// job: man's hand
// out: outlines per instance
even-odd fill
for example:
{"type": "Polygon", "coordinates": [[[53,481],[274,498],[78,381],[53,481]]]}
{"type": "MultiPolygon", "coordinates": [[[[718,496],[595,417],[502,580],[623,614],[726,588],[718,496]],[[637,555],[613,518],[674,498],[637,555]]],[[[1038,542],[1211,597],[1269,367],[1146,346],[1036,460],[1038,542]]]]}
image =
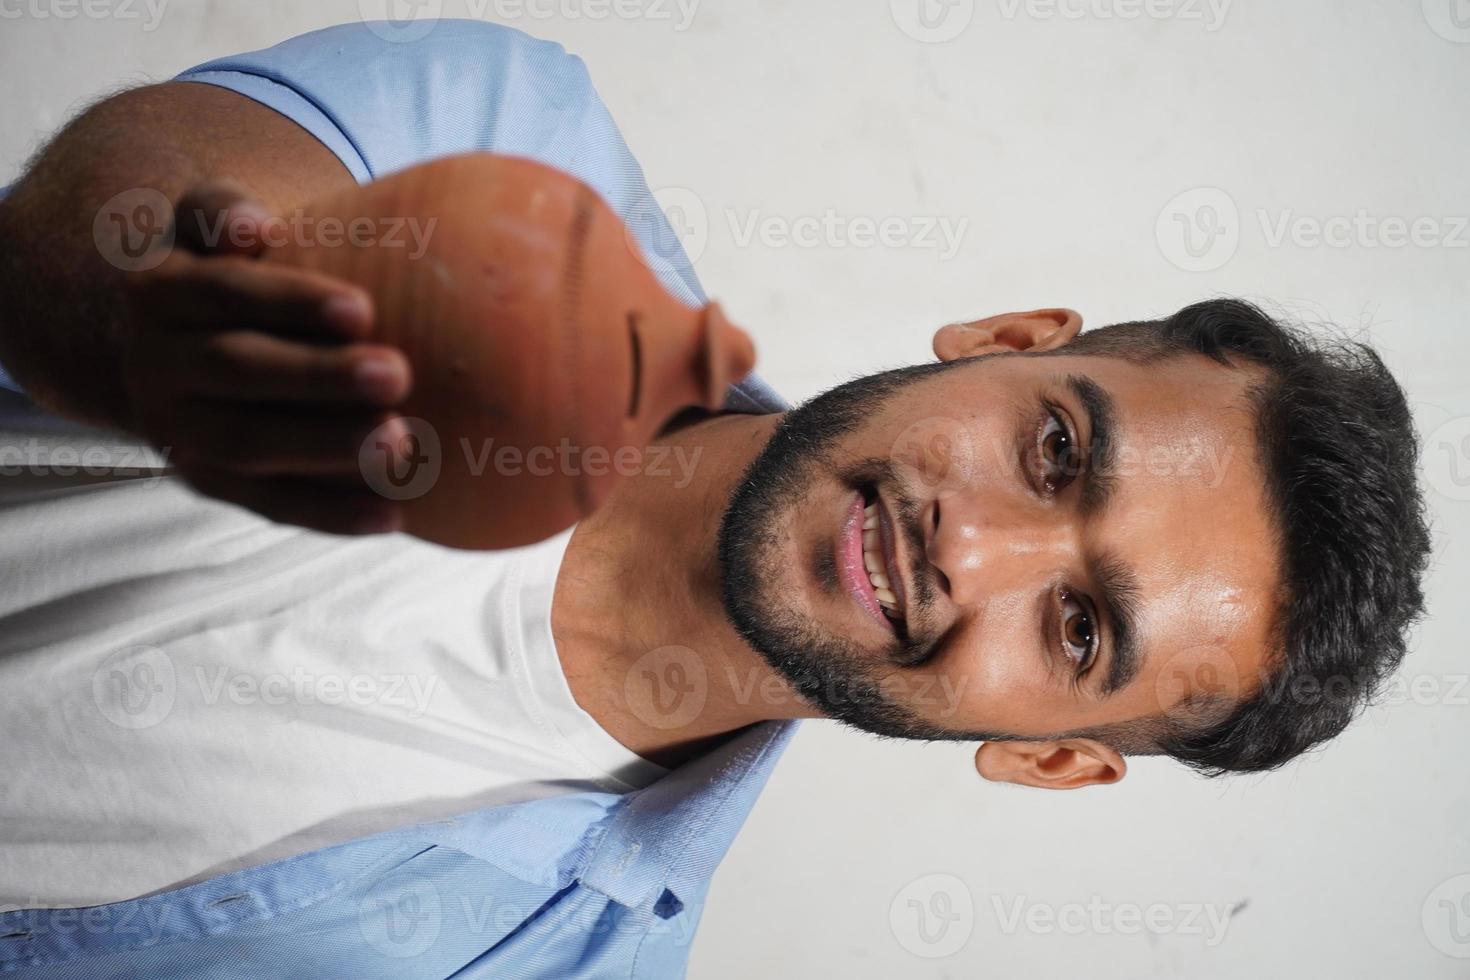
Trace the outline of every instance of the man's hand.
{"type": "Polygon", "coordinates": [[[396,529],[401,519],[396,504],[373,493],[361,477],[359,451],[371,431],[388,424],[377,436],[393,445],[407,434],[405,424],[392,413],[412,387],[409,364],[397,349],[369,342],[374,314],[368,294],[351,284],[316,273],[258,262],[268,209],[226,184],[209,184],[190,191],[178,202],[174,250],[158,268],[129,276],[125,287],[131,327],[122,362],[134,429],[168,452],[170,461],[200,492],[247,507],[273,520],[336,533],[363,533],[396,529]]]}
{"type": "Polygon", "coordinates": [[[258,261],[258,225],[270,213],[356,185],[353,176],[328,148],[296,123],[252,99],[206,83],[169,82],[126,91],[88,108],[50,142],[0,204],[0,361],[38,406],[86,425],[135,430],[169,451],[169,459],[204,493],[246,506],[276,520],[334,532],[364,532],[397,527],[397,507],[369,490],[356,462],[365,435],[386,421],[391,429],[374,441],[394,443],[392,415],[412,386],[407,363],[399,351],[367,342],[374,316],[366,296],[351,284],[258,261]],[[147,272],[127,271],[97,236],[114,228],[98,218],[118,195],[142,191],[206,212],[207,225],[188,213],[176,226],[176,242],[162,265],[147,272]],[[221,210],[242,223],[210,245],[221,210]],[[251,201],[230,187],[250,187],[251,201]]]}

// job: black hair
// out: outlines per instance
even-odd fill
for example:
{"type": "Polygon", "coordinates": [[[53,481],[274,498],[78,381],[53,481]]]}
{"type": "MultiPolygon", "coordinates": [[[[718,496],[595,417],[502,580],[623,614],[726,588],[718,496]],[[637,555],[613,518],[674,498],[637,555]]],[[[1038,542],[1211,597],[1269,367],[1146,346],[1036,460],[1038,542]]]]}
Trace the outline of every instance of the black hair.
{"type": "Polygon", "coordinates": [[[1255,365],[1264,369],[1264,380],[1251,386],[1258,454],[1279,540],[1282,595],[1268,667],[1248,694],[1205,724],[1166,723],[1150,738],[1157,750],[1209,775],[1272,770],[1340,733],[1404,659],[1409,626],[1423,613],[1422,579],[1432,546],[1417,476],[1417,439],[1405,394],[1375,351],[1363,343],[1316,335],[1277,320],[1247,301],[1225,298],[1196,303],[1164,319],[1117,324],[1085,332],[1056,353],[1108,355],[1144,361],[1194,352],[1228,366],[1255,365]]]}

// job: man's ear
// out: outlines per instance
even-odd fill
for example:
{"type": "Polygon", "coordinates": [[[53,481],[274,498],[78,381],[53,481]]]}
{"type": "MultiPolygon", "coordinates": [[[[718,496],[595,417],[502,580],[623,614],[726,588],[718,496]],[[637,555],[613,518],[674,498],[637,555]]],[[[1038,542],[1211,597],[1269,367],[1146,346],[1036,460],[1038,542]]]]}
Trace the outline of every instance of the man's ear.
{"type": "Polygon", "coordinates": [[[1126,774],[1126,764],[1121,754],[1101,743],[1088,738],[1041,742],[997,741],[984,743],[976,752],[976,768],[985,779],[1049,789],[1073,789],[1091,785],[1102,785],[1117,782],[1126,774]]]}
{"type": "Polygon", "coordinates": [[[968,357],[1011,351],[1043,351],[1059,348],[1074,339],[1082,327],[1082,316],[1073,310],[1060,308],[1003,314],[976,321],[947,325],[935,333],[932,348],[939,359],[946,362],[968,357]]]}

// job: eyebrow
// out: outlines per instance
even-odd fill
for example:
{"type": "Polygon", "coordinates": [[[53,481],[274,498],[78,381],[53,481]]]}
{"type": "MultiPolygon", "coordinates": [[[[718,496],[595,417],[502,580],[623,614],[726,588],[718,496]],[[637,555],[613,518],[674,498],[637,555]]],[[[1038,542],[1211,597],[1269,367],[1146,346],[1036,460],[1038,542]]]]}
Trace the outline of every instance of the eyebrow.
{"type": "Polygon", "coordinates": [[[1101,687],[1102,697],[1108,697],[1127,685],[1137,676],[1141,663],[1137,642],[1137,613],[1139,590],[1136,576],[1129,566],[1112,553],[1104,552],[1088,560],[1089,574],[1098,589],[1100,602],[1111,625],[1111,654],[1107,672],[1101,687]]]}
{"type": "Polygon", "coordinates": [[[1116,488],[1116,480],[1112,465],[1116,448],[1116,405],[1113,397],[1091,378],[1080,375],[1069,375],[1065,380],[1066,386],[1082,404],[1088,418],[1089,437],[1086,455],[1081,500],[1081,511],[1084,516],[1090,516],[1106,507],[1116,488]]]}
{"type": "MultiPolygon", "coordinates": [[[[1129,684],[1137,675],[1142,663],[1137,642],[1137,611],[1139,590],[1136,576],[1130,567],[1115,555],[1105,552],[1089,559],[1089,574],[1100,594],[1099,600],[1111,625],[1112,644],[1109,666],[1101,688],[1102,697],[1108,697],[1129,684]]],[[[1080,505],[1084,518],[1102,511],[1114,496],[1117,481],[1113,466],[1116,449],[1117,413],[1115,400],[1095,380],[1083,375],[1068,375],[1066,385],[1082,405],[1088,417],[1089,436],[1080,505]]]]}

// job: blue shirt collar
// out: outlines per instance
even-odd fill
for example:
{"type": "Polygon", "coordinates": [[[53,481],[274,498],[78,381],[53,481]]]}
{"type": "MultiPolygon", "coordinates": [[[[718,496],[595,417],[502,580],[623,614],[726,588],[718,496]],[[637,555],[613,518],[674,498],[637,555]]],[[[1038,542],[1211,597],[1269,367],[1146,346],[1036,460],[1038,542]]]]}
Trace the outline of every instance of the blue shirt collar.
{"type": "Polygon", "coordinates": [[[702,899],[714,870],[730,846],[796,728],[797,722],[766,722],[749,727],[709,753],[690,762],[646,788],[625,797],[582,874],[581,883],[628,907],[639,907],[669,890],[685,902],[702,899]]]}

